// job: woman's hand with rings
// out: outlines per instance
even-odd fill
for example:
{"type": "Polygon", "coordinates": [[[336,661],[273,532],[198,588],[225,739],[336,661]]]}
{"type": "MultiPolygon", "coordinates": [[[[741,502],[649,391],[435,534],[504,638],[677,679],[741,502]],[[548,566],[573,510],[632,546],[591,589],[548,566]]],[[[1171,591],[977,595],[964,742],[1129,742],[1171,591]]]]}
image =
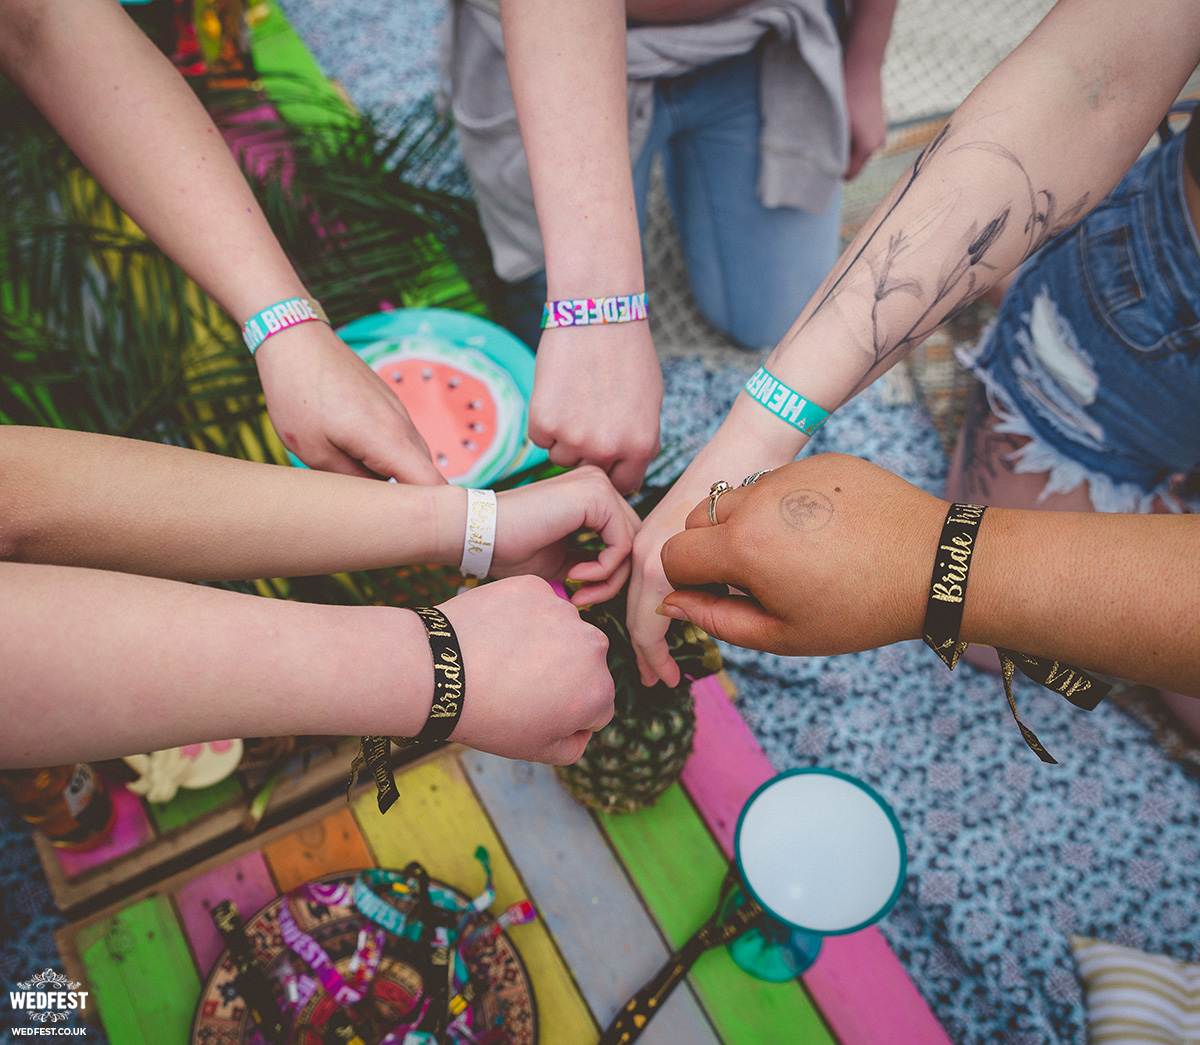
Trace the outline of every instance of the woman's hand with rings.
{"type": "Polygon", "coordinates": [[[707,500],[696,505],[686,520],[686,529],[665,542],[661,555],[666,578],[675,587],[659,608],[661,615],[688,620],[713,636],[737,645],[790,655],[827,655],[864,649],[921,636],[930,561],[946,504],[880,468],[853,457],[824,453],[778,468],[767,478],[752,476],[738,489],[714,482],[707,500]]]}

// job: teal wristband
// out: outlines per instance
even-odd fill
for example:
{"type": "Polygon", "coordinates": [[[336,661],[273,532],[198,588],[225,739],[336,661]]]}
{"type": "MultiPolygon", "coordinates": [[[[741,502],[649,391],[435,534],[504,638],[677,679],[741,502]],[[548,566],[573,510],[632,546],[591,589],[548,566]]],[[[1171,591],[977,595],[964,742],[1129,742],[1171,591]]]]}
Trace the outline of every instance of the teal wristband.
{"type": "Polygon", "coordinates": [[[766,368],[762,366],[745,384],[745,390],[752,398],[781,419],[808,436],[814,434],[830,416],[829,412],[810,402],[773,376],[766,368]]]}
{"type": "Polygon", "coordinates": [[[308,298],[292,298],[280,302],[257,313],[246,322],[242,329],[243,340],[252,355],[266,338],[298,324],[311,321],[319,321],[328,324],[329,320],[320,304],[308,298]]]}

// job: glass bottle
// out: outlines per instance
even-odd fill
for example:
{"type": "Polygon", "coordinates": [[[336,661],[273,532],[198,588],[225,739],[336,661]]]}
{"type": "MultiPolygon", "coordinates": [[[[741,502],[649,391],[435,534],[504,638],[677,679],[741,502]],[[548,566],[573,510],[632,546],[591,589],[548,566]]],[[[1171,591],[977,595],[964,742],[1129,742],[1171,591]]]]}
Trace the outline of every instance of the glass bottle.
{"type": "Polygon", "coordinates": [[[17,814],[45,835],[55,846],[72,850],[88,849],[102,843],[111,832],[115,819],[115,810],[105,783],[86,762],[71,765],[0,771],[0,796],[7,799],[17,814]]]}

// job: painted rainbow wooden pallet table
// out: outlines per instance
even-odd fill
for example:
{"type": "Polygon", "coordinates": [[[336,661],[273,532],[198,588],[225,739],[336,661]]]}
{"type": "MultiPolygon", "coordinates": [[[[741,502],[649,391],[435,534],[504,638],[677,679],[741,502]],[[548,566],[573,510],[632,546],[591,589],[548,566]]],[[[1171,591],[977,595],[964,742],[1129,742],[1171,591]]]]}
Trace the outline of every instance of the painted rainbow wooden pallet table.
{"type": "MultiPolygon", "coordinates": [[[[480,871],[473,854],[480,843],[491,852],[497,896],[494,911],[527,897],[538,909],[537,921],[507,930],[529,972],[537,1004],[539,1040],[544,1045],[592,1045],[620,1007],[710,915],[726,871],[738,812],[755,787],[775,773],[715,678],[695,684],[698,719],[696,749],[682,781],[649,810],[625,816],[593,815],[572,802],[548,767],[516,763],[453,746],[398,773],[401,801],[383,818],[370,791],[320,806],[63,930],[58,941],[69,977],[87,982],[113,1045],[187,1045],[202,985],[223,947],[208,910],[222,899],[233,899],[247,917],[293,887],[323,875],[371,866],[398,868],[418,859],[436,880],[476,884],[480,871]]],[[[704,954],[643,1035],[645,1045],[948,1045],[948,1038],[876,929],[827,939],[815,966],[798,982],[766,984],[742,974],[722,948],[704,954]]]]}

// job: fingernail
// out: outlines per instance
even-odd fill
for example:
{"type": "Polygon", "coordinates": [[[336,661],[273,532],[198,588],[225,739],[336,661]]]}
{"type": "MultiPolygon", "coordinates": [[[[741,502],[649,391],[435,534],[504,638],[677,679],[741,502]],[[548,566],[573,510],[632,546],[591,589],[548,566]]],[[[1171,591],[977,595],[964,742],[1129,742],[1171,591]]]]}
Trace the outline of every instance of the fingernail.
{"type": "Polygon", "coordinates": [[[684,620],[688,619],[683,610],[673,605],[663,603],[658,606],[655,612],[659,615],[675,619],[684,620]]]}

